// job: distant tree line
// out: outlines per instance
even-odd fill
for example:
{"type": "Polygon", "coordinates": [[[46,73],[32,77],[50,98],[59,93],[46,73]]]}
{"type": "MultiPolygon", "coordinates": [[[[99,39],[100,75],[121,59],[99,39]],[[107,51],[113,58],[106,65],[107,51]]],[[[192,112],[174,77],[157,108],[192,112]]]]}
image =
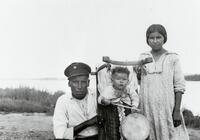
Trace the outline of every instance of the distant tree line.
{"type": "MultiPolygon", "coordinates": [[[[45,91],[37,90],[33,88],[25,87],[20,87],[18,88],[13,88],[15,89],[10,88],[2,89],[0,87],[0,111],[9,112],[34,112],[47,113],[48,115],[52,115],[55,107],[56,102],[59,96],[66,94],[62,91],[58,91],[53,94],[48,93],[50,92],[45,91]]],[[[185,121],[185,123],[187,127],[196,128],[200,128],[200,116],[194,116],[192,112],[193,111],[187,110],[189,109],[184,109],[183,114],[185,121]]]]}
{"type": "Polygon", "coordinates": [[[37,90],[33,88],[25,87],[21,87],[17,88],[8,88],[4,89],[0,88],[0,111],[9,112],[33,112],[46,113],[50,115],[52,115],[54,110],[55,105],[58,97],[64,94],[64,92],[62,91],[58,91],[53,94],[48,93],[50,92],[45,91],[37,90]]]}
{"type": "Polygon", "coordinates": [[[190,81],[200,81],[200,74],[195,74],[191,75],[185,75],[185,80],[190,81]]]}

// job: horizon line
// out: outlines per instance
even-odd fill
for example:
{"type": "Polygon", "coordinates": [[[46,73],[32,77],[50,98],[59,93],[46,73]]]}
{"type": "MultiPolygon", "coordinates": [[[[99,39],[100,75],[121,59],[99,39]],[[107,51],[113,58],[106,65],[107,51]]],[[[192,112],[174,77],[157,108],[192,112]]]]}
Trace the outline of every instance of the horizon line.
{"type": "MultiPolygon", "coordinates": [[[[39,77],[35,78],[30,77],[28,78],[7,78],[3,77],[5,78],[0,78],[0,80],[65,80],[68,78],[64,77],[41,77],[37,78],[39,77]]],[[[184,76],[189,76],[200,75],[200,74],[184,74],[184,76]]]]}

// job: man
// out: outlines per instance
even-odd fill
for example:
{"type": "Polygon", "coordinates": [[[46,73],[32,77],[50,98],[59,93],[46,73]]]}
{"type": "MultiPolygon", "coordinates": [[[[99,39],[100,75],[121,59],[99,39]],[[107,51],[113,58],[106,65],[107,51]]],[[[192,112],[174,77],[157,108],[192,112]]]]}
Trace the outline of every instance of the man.
{"type": "Polygon", "coordinates": [[[89,83],[89,74],[91,73],[91,69],[87,64],[81,63],[73,63],[67,67],[64,72],[65,76],[68,77],[68,85],[71,89],[71,97],[67,94],[65,94],[58,98],[55,109],[53,118],[53,122],[54,134],[57,139],[65,139],[86,140],[96,140],[98,139],[97,135],[98,131],[97,125],[100,119],[97,115],[97,108],[96,93],[95,93],[88,89],[89,83]]]}

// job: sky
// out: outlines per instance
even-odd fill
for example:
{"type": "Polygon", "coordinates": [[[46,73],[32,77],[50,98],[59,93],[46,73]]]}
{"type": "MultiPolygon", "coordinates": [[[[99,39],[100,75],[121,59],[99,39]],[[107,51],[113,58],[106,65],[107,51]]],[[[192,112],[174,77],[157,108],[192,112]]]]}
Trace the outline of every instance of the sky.
{"type": "Polygon", "coordinates": [[[178,53],[181,61],[183,72],[186,74],[200,74],[200,65],[198,62],[200,59],[199,51],[200,52],[199,38],[200,30],[200,1],[198,0],[134,0],[6,0],[0,2],[0,62],[1,66],[0,71],[0,78],[31,78],[54,77],[64,77],[63,71],[70,63],[79,61],[87,63],[95,70],[95,66],[102,61],[102,56],[108,56],[113,59],[126,61],[137,60],[140,53],[151,50],[146,43],[146,29],[152,24],[161,24],[165,26],[168,34],[168,40],[164,47],[168,50],[178,53]]]}
{"type": "MultiPolygon", "coordinates": [[[[64,69],[73,62],[84,62],[90,65],[94,72],[96,64],[102,63],[102,56],[108,56],[114,60],[129,61],[138,60],[140,53],[151,50],[146,41],[146,30],[152,24],[161,24],[167,29],[168,39],[163,48],[176,53],[180,55],[179,56],[184,74],[200,74],[200,65],[198,62],[200,59],[200,7],[200,0],[108,0],[0,0],[0,79],[22,79],[55,77],[58,78],[64,78],[64,69]]],[[[195,112],[199,114],[199,96],[198,92],[199,83],[189,83],[188,89],[191,93],[185,94],[183,101],[183,105],[195,112]]]]}

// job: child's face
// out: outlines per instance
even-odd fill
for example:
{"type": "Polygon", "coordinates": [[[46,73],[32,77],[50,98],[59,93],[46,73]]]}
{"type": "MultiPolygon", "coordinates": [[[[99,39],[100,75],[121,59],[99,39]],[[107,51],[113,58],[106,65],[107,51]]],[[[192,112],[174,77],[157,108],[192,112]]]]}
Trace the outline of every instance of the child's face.
{"type": "Polygon", "coordinates": [[[124,90],[126,87],[129,81],[128,75],[125,73],[116,73],[114,74],[113,74],[111,79],[112,81],[113,87],[118,90],[124,90]]]}
{"type": "Polygon", "coordinates": [[[150,34],[148,40],[149,45],[152,49],[153,51],[157,51],[161,50],[164,43],[164,39],[163,35],[157,32],[154,32],[150,34]]]}

